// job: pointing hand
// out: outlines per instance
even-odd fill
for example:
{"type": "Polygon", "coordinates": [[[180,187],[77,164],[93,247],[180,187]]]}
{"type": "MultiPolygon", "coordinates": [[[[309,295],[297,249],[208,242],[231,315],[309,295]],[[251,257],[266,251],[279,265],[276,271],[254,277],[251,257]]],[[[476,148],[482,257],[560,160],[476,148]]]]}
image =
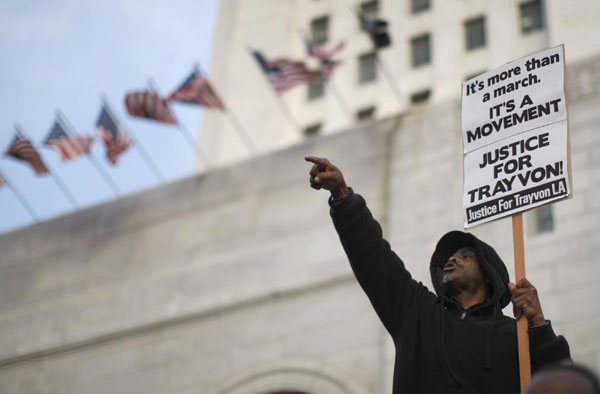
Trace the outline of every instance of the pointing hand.
{"type": "Polygon", "coordinates": [[[339,169],[330,163],[329,159],[310,156],[306,156],[305,160],[314,164],[310,171],[310,183],[311,187],[317,190],[321,189],[329,190],[334,198],[340,198],[345,196],[350,192],[345,182],[343,175],[339,169]]]}

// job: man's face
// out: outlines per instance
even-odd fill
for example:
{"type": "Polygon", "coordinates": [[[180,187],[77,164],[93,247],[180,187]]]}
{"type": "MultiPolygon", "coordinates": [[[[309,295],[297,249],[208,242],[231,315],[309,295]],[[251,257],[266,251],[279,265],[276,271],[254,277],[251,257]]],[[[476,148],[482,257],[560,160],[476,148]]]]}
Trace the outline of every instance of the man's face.
{"type": "Polygon", "coordinates": [[[443,284],[449,284],[458,290],[468,288],[476,288],[485,284],[485,278],[478,261],[474,248],[469,246],[459,248],[453,255],[448,258],[448,262],[444,265],[442,277],[443,284]]]}

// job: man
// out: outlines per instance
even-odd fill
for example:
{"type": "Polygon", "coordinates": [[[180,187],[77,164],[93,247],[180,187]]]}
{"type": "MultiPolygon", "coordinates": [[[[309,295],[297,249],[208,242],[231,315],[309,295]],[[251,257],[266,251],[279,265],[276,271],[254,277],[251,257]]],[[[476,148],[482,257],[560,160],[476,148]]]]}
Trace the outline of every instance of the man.
{"type": "Polygon", "coordinates": [[[437,245],[430,262],[432,282],[437,295],[412,278],[402,262],[382,237],[382,230],[369,211],[363,198],[347,186],[340,170],[326,159],[309,156],[304,159],[315,164],[310,171],[311,188],[330,190],[331,215],[342,244],[358,281],[368,296],[376,312],[393,339],[396,350],[394,373],[393,392],[410,394],[425,393],[487,393],[510,394],[520,392],[516,325],[515,320],[502,314],[501,309],[512,300],[516,316],[524,315],[528,320],[532,367],[534,371],[540,367],[570,357],[568,344],[562,336],[556,336],[549,321],[545,320],[535,289],[525,278],[516,285],[509,284],[506,267],[493,248],[469,233],[454,231],[443,236],[437,245]]]}
{"type": "Polygon", "coordinates": [[[588,369],[580,365],[568,363],[554,366],[546,368],[535,376],[528,385],[525,394],[600,394],[600,382],[595,374],[588,369]]]}

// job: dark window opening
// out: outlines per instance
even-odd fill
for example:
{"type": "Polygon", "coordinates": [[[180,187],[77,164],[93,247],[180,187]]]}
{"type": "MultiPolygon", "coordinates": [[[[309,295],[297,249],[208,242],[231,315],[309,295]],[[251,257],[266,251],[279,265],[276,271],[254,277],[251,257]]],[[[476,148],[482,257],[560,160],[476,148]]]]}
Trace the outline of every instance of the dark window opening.
{"type": "Polygon", "coordinates": [[[411,11],[413,14],[421,12],[429,9],[430,7],[430,0],[411,0],[411,11]]]}
{"type": "Polygon", "coordinates": [[[363,121],[371,119],[375,118],[374,117],[376,108],[374,106],[370,106],[359,110],[356,113],[356,119],[359,121],[363,121]]]}
{"type": "Polygon", "coordinates": [[[484,17],[479,17],[465,22],[465,30],[466,50],[473,50],[482,47],[486,46],[485,21],[484,17]]]}
{"type": "Polygon", "coordinates": [[[426,89],[415,93],[411,95],[410,100],[412,104],[416,104],[423,103],[428,101],[431,94],[431,90],[430,89],[426,89]]]}
{"type": "Polygon", "coordinates": [[[329,18],[326,16],[312,20],[311,25],[311,43],[314,45],[321,45],[327,42],[328,38],[329,18]]]}
{"type": "Polygon", "coordinates": [[[307,99],[310,101],[315,100],[324,96],[324,91],[325,91],[323,79],[319,79],[319,81],[314,83],[310,83],[306,86],[308,86],[307,91],[307,99]]]}
{"type": "Polygon", "coordinates": [[[368,82],[375,81],[377,77],[376,64],[376,54],[373,52],[367,54],[361,55],[358,60],[359,62],[359,83],[363,84],[368,82]]]}
{"type": "Polygon", "coordinates": [[[377,18],[378,17],[379,7],[379,2],[376,0],[372,1],[369,1],[361,3],[360,7],[360,11],[363,16],[368,20],[372,20],[377,18]]]}
{"type": "Polygon", "coordinates": [[[552,232],[554,229],[554,220],[552,208],[552,205],[545,205],[535,209],[533,212],[534,214],[534,232],[537,233],[552,232]]]}
{"type": "Polygon", "coordinates": [[[430,34],[424,34],[424,35],[416,37],[411,40],[412,62],[412,67],[417,67],[425,65],[431,63],[430,44],[430,34]]]}
{"type": "Polygon", "coordinates": [[[320,133],[320,132],[322,128],[322,123],[315,123],[304,128],[303,133],[305,137],[312,137],[320,133]]]}
{"type": "Polygon", "coordinates": [[[520,4],[520,18],[521,32],[525,34],[534,31],[543,29],[544,27],[542,3],[540,0],[535,0],[520,4]]]}

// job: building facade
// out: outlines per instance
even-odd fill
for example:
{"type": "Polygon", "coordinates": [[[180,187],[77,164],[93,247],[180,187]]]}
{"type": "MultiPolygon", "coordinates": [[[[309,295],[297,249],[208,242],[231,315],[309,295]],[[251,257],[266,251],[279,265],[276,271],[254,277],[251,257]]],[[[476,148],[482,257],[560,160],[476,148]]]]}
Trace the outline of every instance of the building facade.
{"type": "Polygon", "coordinates": [[[600,36],[600,31],[596,19],[600,13],[597,2],[585,0],[567,3],[557,0],[511,0],[502,2],[481,0],[442,1],[428,0],[380,0],[362,1],[340,0],[221,0],[210,78],[230,110],[243,126],[241,130],[229,116],[218,111],[206,110],[200,134],[201,146],[213,163],[222,164],[253,156],[254,152],[245,145],[240,133],[246,133],[261,152],[293,145],[312,135],[336,133],[368,119],[379,119],[403,113],[422,103],[439,103],[460,98],[462,81],[513,60],[549,47],[565,43],[567,62],[575,62],[600,53],[600,44],[588,38],[600,36]],[[330,49],[343,41],[346,46],[333,57],[341,61],[324,87],[299,86],[276,95],[250,52],[258,49],[269,60],[283,58],[305,61],[311,69],[319,65],[306,54],[305,37],[330,49]],[[369,18],[380,18],[387,21],[392,45],[375,51],[369,35],[362,31],[357,14],[360,10],[369,18]]]}
{"type": "MultiPolygon", "coordinates": [[[[270,147],[271,152],[153,189],[22,229],[0,235],[0,393],[33,393],[322,394],[375,394],[391,392],[394,346],[353,276],[328,214],[327,193],[310,189],[305,155],[327,156],[342,169],[349,184],[365,198],[391,244],[416,279],[430,286],[428,265],[435,243],[444,232],[462,227],[462,145],[459,95],[432,85],[427,105],[409,105],[401,112],[377,109],[372,120],[326,128],[309,139],[299,135],[270,147]]],[[[568,62],[567,75],[574,197],[552,205],[542,216],[539,209],[525,214],[525,248],[528,279],[537,287],[545,315],[569,341],[574,359],[598,371],[600,367],[600,289],[596,279],[600,274],[600,139],[600,56],[580,38],[570,50],[569,36],[580,29],[594,35],[591,14],[599,8],[582,1],[576,18],[570,8],[561,11],[568,62]]],[[[474,234],[493,245],[507,264],[513,278],[511,219],[505,219],[474,228],[474,234]]],[[[456,1],[462,7],[491,7],[492,2],[456,1]]],[[[298,88],[288,94],[304,102],[307,91],[298,88]]],[[[306,1],[307,7],[325,7],[325,1],[306,1]]],[[[550,12],[561,4],[547,1],[550,12]]],[[[263,23],[275,21],[275,14],[264,18],[263,23]]],[[[321,104],[327,106],[330,98],[326,93],[321,104]]],[[[431,2],[431,13],[441,2],[431,2]]],[[[222,2],[241,6],[249,2],[222,2]]],[[[322,13],[305,11],[312,18],[322,13]]],[[[284,12],[274,5],[270,12],[284,12]]],[[[476,26],[480,12],[474,12],[476,26]]]]}

